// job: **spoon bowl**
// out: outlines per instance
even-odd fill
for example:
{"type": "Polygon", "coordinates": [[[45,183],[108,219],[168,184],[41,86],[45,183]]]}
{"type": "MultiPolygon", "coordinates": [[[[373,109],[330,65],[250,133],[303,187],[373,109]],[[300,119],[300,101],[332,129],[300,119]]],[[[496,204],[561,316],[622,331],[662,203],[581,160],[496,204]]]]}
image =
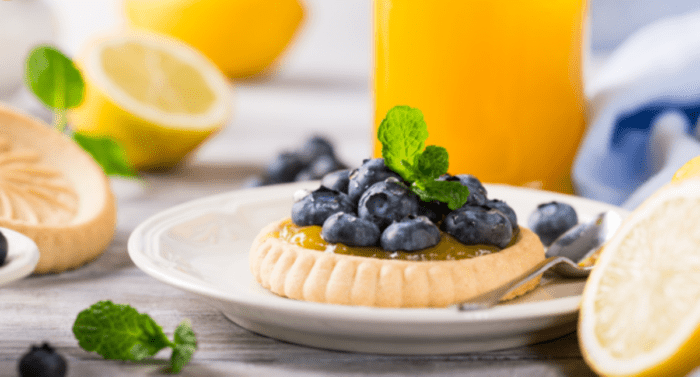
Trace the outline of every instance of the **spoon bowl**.
{"type": "Polygon", "coordinates": [[[556,239],[548,248],[545,253],[545,257],[549,258],[561,256],[575,263],[560,263],[553,266],[553,271],[562,276],[575,278],[588,276],[594,265],[585,265],[580,263],[599,251],[602,246],[614,233],[620,226],[622,219],[616,212],[608,211],[599,214],[594,220],[576,225],[556,239]]]}
{"type": "Polygon", "coordinates": [[[578,224],[563,234],[554,241],[545,252],[545,259],[526,272],[503,285],[488,292],[455,305],[459,311],[477,310],[489,308],[497,304],[503,297],[524,284],[536,278],[546,271],[551,270],[561,276],[569,278],[584,278],[589,275],[594,265],[584,265],[580,263],[599,250],[602,246],[615,232],[620,226],[622,219],[619,214],[613,211],[607,211],[600,214],[590,222],[578,224]]]}

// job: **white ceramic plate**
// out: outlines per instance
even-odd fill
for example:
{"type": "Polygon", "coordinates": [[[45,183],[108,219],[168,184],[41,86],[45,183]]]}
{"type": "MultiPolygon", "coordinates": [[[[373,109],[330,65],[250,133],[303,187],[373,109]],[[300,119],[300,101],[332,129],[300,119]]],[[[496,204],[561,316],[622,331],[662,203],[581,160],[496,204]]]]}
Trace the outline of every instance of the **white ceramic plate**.
{"type": "Polygon", "coordinates": [[[8,244],[8,253],[4,264],[0,265],[0,286],[10,283],[23,278],[32,273],[38,262],[39,258],[39,252],[37,247],[33,240],[22,234],[6,228],[0,228],[0,232],[5,236],[8,244]]]}
{"type": "MultiPolygon", "coordinates": [[[[329,349],[386,354],[437,354],[482,351],[509,348],[551,339],[574,331],[583,280],[550,279],[534,291],[520,298],[487,310],[460,313],[454,309],[389,309],[321,304],[293,300],[277,296],[258,285],[249,271],[248,252],[253,239],[262,227],[272,221],[289,216],[294,192],[302,188],[317,188],[318,182],[312,182],[242,190],[204,198],[175,207],[153,216],[137,227],[131,235],[128,244],[129,255],[136,265],[151,276],[181,289],[203,296],[233,322],[253,332],[290,342],[329,349]]],[[[498,185],[486,185],[489,197],[505,200],[514,208],[521,224],[526,224],[528,215],[540,204],[554,200],[569,203],[577,209],[580,221],[588,221],[601,211],[613,209],[625,216],[624,210],[607,204],[577,197],[529,189],[498,185]]]]}

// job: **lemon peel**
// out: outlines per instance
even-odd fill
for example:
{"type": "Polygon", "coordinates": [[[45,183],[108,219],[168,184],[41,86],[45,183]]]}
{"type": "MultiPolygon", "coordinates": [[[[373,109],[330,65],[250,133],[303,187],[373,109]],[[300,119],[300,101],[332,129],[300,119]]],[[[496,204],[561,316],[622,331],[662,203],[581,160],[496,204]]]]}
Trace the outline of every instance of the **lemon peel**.
{"type": "Polygon", "coordinates": [[[270,69],[290,43],[297,32],[305,17],[305,8],[299,0],[279,0],[275,1],[253,0],[153,0],[149,1],[137,0],[125,0],[124,5],[125,14],[129,24],[133,27],[164,34],[181,40],[197,49],[210,58],[229,78],[243,78],[259,75],[270,69]]]}
{"type": "Polygon", "coordinates": [[[676,183],[680,182],[684,180],[692,177],[696,177],[700,176],[700,156],[696,156],[687,162],[675,172],[672,178],[671,182],[676,183]]]}

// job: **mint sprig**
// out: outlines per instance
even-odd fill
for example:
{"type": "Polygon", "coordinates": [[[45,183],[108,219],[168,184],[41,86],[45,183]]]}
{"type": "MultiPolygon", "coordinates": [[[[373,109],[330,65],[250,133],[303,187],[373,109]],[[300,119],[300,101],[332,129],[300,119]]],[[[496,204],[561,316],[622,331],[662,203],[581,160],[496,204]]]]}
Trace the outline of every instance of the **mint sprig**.
{"type": "MultiPolygon", "coordinates": [[[[81,73],[70,58],[66,56],[60,51],[50,46],[40,46],[33,49],[28,55],[25,66],[25,77],[27,86],[41,102],[54,112],[54,127],[61,133],[68,133],[66,114],[68,109],[79,106],[84,99],[85,83],[81,73]]],[[[126,159],[122,148],[116,141],[102,137],[95,137],[79,132],[73,132],[71,136],[84,150],[90,154],[103,169],[107,175],[115,175],[129,177],[134,177],[138,174],[129,164],[126,159]]]]}
{"type": "Polygon", "coordinates": [[[78,314],[72,329],[80,347],[89,352],[96,352],[106,359],[112,359],[130,361],[139,361],[153,356],[164,348],[169,347],[173,349],[170,361],[170,372],[178,374],[190,360],[197,347],[196,338],[189,321],[184,320],[175,331],[172,343],[163,332],[162,328],[148,315],[140,313],[131,306],[122,304],[115,304],[108,300],[98,302],[78,314]]]}
{"type": "Polygon", "coordinates": [[[469,189],[458,182],[436,180],[442,175],[449,171],[448,153],[445,148],[437,146],[424,146],[428,136],[427,125],[420,110],[406,106],[394,106],[387,114],[378,129],[377,136],[382,145],[382,156],[387,166],[398,174],[405,180],[410,183],[410,189],[424,201],[439,201],[447,203],[448,207],[453,210],[460,207],[466,203],[469,193],[469,189]]]}

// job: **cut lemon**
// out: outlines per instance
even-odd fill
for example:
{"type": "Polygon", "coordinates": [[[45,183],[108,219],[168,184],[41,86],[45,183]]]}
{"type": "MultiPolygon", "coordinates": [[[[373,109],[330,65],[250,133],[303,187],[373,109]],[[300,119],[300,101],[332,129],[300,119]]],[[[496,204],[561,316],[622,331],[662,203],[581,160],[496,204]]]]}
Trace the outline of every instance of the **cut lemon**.
{"type": "Polygon", "coordinates": [[[667,185],[659,190],[631,213],[616,234],[606,245],[595,268],[587,281],[582,298],[579,322],[579,339],[584,359],[599,374],[613,376],[683,376],[700,364],[697,353],[700,348],[700,178],[690,178],[679,183],[667,185]]]}
{"type": "Polygon", "coordinates": [[[672,179],[672,182],[676,183],[691,177],[700,177],[700,156],[698,156],[693,158],[687,162],[680,168],[676,171],[672,179]]]}
{"type": "Polygon", "coordinates": [[[124,7],[127,20],[132,26],[178,38],[197,49],[210,58],[226,74],[232,78],[237,78],[257,75],[271,66],[291,41],[304,17],[304,9],[299,0],[145,0],[124,0],[124,7]]]}
{"type": "Polygon", "coordinates": [[[225,124],[230,114],[231,100],[231,89],[222,73],[200,53],[185,44],[166,37],[143,33],[112,34],[90,43],[77,61],[86,81],[85,98],[82,104],[69,112],[70,124],[77,130],[96,136],[104,136],[112,138],[123,146],[127,160],[140,170],[165,169],[173,167],[206,139],[225,124]]]}
{"type": "Polygon", "coordinates": [[[72,140],[40,122],[6,107],[0,107],[0,226],[17,231],[33,239],[39,248],[40,258],[34,273],[59,272],[77,267],[99,256],[108,245],[114,234],[116,223],[116,212],[115,201],[107,178],[98,164],[72,140]]]}

